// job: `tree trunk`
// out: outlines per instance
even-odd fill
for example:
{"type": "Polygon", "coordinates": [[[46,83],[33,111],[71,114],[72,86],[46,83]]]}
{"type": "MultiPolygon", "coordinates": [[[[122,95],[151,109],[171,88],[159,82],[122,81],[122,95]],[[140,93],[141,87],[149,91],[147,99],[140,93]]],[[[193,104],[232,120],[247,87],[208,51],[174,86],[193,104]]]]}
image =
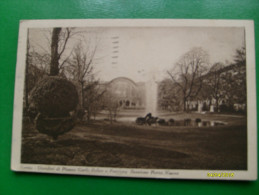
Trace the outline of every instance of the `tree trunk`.
{"type": "Polygon", "coordinates": [[[184,113],[186,110],[186,98],[183,98],[184,109],[184,113]]]}
{"type": "Polygon", "coordinates": [[[87,121],[90,122],[91,116],[91,112],[89,107],[87,110],[87,121]]]}
{"type": "Polygon", "coordinates": [[[217,98],[215,98],[216,102],[216,112],[220,111],[219,110],[219,99],[217,98]]]}
{"type": "Polygon", "coordinates": [[[59,61],[60,57],[58,52],[59,42],[59,37],[61,30],[61,28],[54,28],[52,33],[51,48],[51,55],[50,70],[50,74],[51,76],[55,76],[59,74],[59,61]]]}
{"type": "Polygon", "coordinates": [[[85,83],[81,82],[81,99],[82,103],[81,104],[83,110],[84,108],[84,84],[85,83]]]}

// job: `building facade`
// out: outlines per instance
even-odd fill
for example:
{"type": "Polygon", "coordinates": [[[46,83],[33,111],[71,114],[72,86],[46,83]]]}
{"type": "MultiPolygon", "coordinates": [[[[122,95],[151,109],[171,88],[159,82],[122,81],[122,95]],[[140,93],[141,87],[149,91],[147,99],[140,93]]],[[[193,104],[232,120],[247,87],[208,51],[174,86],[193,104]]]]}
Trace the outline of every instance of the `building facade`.
{"type": "Polygon", "coordinates": [[[141,83],[136,83],[132,80],[126,77],[118,77],[105,84],[106,88],[106,90],[112,93],[115,97],[118,102],[120,108],[129,109],[144,109],[146,101],[145,100],[145,83],[139,82],[141,83]]]}

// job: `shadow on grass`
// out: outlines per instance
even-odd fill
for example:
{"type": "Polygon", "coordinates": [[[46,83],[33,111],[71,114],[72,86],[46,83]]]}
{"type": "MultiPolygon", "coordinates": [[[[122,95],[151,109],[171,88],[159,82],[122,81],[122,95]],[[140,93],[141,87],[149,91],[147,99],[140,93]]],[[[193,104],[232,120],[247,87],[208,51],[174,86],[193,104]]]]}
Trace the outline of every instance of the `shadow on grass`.
{"type": "Polygon", "coordinates": [[[22,152],[21,159],[22,163],[58,165],[90,166],[107,167],[136,168],[190,169],[205,170],[205,169],[234,170],[247,170],[246,135],[246,126],[230,126],[222,128],[169,128],[139,127],[132,125],[127,125],[120,123],[111,125],[97,122],[97,123],[78,125],[70,132],[61,136],[57,141],[53,141],[46,136],[38,133],[31,124],[24,124],[23,129],[22,152]]]}

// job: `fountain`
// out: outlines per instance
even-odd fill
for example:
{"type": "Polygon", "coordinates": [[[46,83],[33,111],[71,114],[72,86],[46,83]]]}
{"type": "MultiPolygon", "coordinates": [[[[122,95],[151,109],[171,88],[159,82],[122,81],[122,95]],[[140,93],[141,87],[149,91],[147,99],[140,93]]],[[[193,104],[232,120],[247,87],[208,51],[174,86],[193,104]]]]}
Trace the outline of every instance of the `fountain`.
{"type": "Polygon", "coordinates": [[[146,100],[145,113],[150,113],[154,116],[157,116],[157,95],[158,97],[157,90],[157,85],[156,81],[155,76],[154,74],[151,74],[150,77],[145,84],[146,92],[146,100]]]}

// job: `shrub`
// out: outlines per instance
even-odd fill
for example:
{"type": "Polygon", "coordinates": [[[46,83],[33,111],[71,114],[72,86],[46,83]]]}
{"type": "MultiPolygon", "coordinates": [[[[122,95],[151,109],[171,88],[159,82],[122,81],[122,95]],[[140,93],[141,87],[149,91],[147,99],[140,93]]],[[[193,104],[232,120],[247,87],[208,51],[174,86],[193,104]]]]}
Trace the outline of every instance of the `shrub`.
{"type": "Polygon", "coordinates": [[[184,121],[184,126],[189,126],[191,123],[191,119],[189,118],[185,118],[184,121]]]}
{"type": "Polygon", "coordinates": [[[78,96],[76,88],[71,82],[63,78],[58,77],[54,76],[49,76],[51,77],[46,77],[39,82],[37,84],[33,90],[31,96],[31,103],[34,107],[35,110],[38,114],[35,120],[36,129],[41,133],[46,134],[50,136],[54,139],[57,139],[59,135],[63,134],[69,131],[74,127],[75,123],[74,117],[70,116],[69,112],[75,110],[78,103],[78,96]]]}
{"type": "Polygon", "coordinates": [[[196,118],[195,121],[197,123],[201,122],[201,119],[200,118],[196,118]]]}
{"type": "Polygon", "coordinates": [[[159,119],[158,122],[158,124],[164,126],[169,124],[164,120],[166,119],[159,119]]]}
{"type": "Polygon", "coordinates": [[[230,113],[234,113],[235,111],[234,107],[232,106],[234,105],[229,105],[223,104],[219,106],[219,107],[220,112],[230,113]]]}
{"type": "Polygon", "coordinates": [[[173,124],[174,126],[175,120],[172,118],[168,120],[168,124],[172,126],[173,124]]]}
{"type": "Polygon", "coordinates": [[[44,77],[41,81],[40,80],[34,88],[31,95],[31,98],[36,110],[40,113],[41,113],[49,117],[56,117],[65,116],[71,111],[75,109],[78,103],[78,96],[76,88],[71,82],[63,78],[62,78],[55,76],[44,77]]]}
{"type": "Polygon", "coordinates": [[[74,119],[68,116],[69,117],[53,118],[49,118],[41,114],[39,114],[36,119],[36,129],[41,133],[46,134],[50,136],[55,140],[59,137],[58,136],[63,134],[69,131],[73,128],[75,124],[74,119]]]}

